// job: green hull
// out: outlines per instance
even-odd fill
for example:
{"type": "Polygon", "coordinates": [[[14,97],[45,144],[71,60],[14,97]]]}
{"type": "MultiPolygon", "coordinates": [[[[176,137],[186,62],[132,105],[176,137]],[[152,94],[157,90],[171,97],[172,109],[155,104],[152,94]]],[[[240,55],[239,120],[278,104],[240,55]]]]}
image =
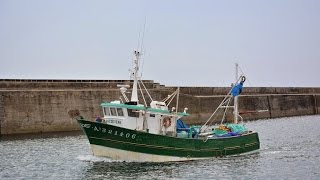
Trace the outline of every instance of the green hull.
{"type": "MultiPolygon", "coordinates": [[[[90,144],[94,146],[105,147],[113,149],[117,149],[121,151],[154,155],[178,157],[181,158],[194,159],[216,157],[245,153],[256,150],[260,148],[258,133],[254,132],[239,136],[210,139],[203,139],[181,138],[152,134],[118,127],[106,124],[89,121],[80,119],[78,122],[89,140],[90,144]]],[[[104,155],[108,157],[108,154],[104,155]]]]}

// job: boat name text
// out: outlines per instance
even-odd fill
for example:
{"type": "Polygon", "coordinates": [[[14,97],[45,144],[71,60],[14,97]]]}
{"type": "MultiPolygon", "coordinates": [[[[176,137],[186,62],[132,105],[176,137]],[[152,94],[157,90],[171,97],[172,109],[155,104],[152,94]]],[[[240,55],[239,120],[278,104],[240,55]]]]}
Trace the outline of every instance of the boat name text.
{"type": "Polygon", "coordinates": [[[81,123],[81,127],[88,129],[92,128],[94,131],[101,132],[105,134],[107,134],[117,136],[123,137],[128,139],[129,138],[134,139],[136,138],[136,134],[132,134],[120,131],[118,131],[110,129],[103,128],[95,126],[91,126],[91,124],[85,124],[81,123]]]}
{"type": "Polygon", "coordinates": [[[107,121],[106,119],[107,123],[116,124],[121,124],[123,123],[119,120],[115,119],[107,119],[107,121]]]}

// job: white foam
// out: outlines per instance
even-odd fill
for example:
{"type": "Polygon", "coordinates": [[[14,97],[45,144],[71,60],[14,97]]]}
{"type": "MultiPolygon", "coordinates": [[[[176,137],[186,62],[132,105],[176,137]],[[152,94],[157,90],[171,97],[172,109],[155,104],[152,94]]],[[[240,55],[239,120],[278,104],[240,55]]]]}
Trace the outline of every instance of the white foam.
{"type": "Polygon", "coordinates": [[[269,151],[265,152],[262,153],[266,154],[276,154],[284,152],[282,151],[269,151]]]}
{"type": "Polygon", "coordinates": [[[100,157],[91,155],[80,155],[75,158],[81,161],[96,162],[120,162],[122,161],[114,160],[104,157],[100,157]]]}

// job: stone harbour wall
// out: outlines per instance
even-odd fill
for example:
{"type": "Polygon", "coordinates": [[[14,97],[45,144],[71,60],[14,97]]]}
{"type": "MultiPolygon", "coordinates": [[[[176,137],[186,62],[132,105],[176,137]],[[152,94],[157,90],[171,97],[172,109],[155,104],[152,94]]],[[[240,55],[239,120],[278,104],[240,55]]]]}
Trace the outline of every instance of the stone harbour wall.
{"type": "MultiPolygon", "coordinates": [[[[66,131],[74,131],[80,129],[75,119],[80,113],[83,117],[93,119],[103,114],[100,106],[101,102],[116,100],[121,96],[116,84],[125,84],[132,85],[132,81],[122,80],[22,80],[0,79],[0,134],[15,134],[66,131]]],[[[239,99],[239,108],[243,118],[247,120],[264,119],[291,116],[297,116],[319,114],[320,88],[260,87],[245,87],[239,99]],[[257,113],[254,111],[262,111],[257,113]]],[[[184,107],[188,107],[191,116],[183,118],[187,124],[203,124],[220,103],[231,87],[180,87],[179,111],[183,111],[184,107]]],[[[147,79],[144,83],[155,101],[163,99],[176,90],[176,87],[167,87],[154,82],[147,79]]],[[[145,92],[143,92],[149,103],[150,100],[145,92]]],[[[221,122],[218,116],[215,122],[221,122]]],[[[175,107],[175,99],[171,105],[175,107]]],[[[130,97],[130,90],[128,90],[128,97],[130,97]]],[[[140,100],[142,104],[142,98],[140,100]]]]}

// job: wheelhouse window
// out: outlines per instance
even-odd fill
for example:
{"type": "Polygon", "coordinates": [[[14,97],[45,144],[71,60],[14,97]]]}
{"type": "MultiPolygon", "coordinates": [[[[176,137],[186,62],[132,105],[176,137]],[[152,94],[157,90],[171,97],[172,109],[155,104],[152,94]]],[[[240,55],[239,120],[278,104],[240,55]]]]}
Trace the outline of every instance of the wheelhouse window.
{"type": "Polygon", "coordinates": [[[103,107],[105,117],[106,116],[110,116],[110,111],[109,107],[103,107]]]}
{"type": "Polygon", "coordinates": [[[124,116],[122,108],[117,108],[117,112],[118,116],[124,116]]]}
{"type": "Polygon", "coordinates": [[[116,109],[111,107],[110,110],[111,116],[117,116],[116,109]]]}
{"type": "Polygon", "coordinates": [[[150,114],[150,117],[155,117],[155,114],[150,114]]]}
{"type": "Polygon", "coordinates": [[[103,107],[103,112],[105,116],[124,116],[124,113],[122,108],[108,107],[103,107]]]}
{"type": "Polygon", "coordinates": [[[128,115],[130,117],[139,117],[139,112],[136,111],[138,110],[131,109],[127,109],[128,115]]]}

